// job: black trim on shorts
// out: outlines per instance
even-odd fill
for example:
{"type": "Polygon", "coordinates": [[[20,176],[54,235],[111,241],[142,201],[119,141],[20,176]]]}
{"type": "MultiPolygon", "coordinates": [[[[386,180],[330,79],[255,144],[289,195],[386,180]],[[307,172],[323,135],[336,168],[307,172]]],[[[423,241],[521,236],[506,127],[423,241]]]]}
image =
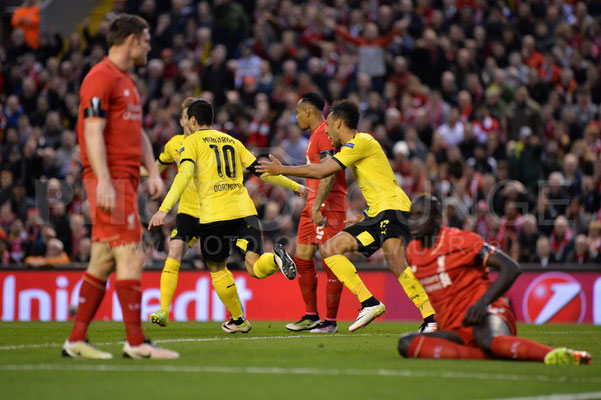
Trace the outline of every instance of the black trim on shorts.
{"type": "Polygon", "coordinates": [[[401,237],[404,241],[406,247],[413,238],[408,227],[408,219],[409,213],[401,210],[385,210],[373,217],[368,217],[364,220],[348,227],[343,230],[353,236],[357,242],[358,246],[358,251],[366,257],[370,256],[381,247],[384,241],[390,238],[396,238],[401,237]]]}
{"type": "Polygon", "coordinates": [[[208,261],[219,262],[223,261],[228,258],[231,252],[231,247],[235,246],[243,253],[250,251],[259,254],[263,253],[262,233],[257,215],[251,215],[246,217],[230,220],[200,224],[200,242],[203,258],[208,261]]]}
{"type": "Polygon", "coordinates": [[[171,240],[181,240],[187,243],[191,248],[200,237],[200,224],[198,218],[184,213],[178,213],[176,217],[176,223],[174,228],[171,234],[171,240]]]}
{"type": "Polygon", "coordinates": [[[342,169],[346,169],[347,167],[339,160],[335,157],[332,157],[332,159],[336,161],[342,168],[342,169]]]}

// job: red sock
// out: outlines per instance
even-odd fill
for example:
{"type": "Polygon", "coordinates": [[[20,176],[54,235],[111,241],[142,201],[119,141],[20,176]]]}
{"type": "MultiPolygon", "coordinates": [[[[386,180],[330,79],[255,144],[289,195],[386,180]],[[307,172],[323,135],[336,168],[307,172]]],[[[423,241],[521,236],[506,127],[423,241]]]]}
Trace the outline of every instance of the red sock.
{"type": "Polygon", "coordinates": [[[326,302],[327,312],[326,319],[334,321],[336,320],[340,302],[341,293],[343,288],[343,285],[323,261],[324,271],[325,269],[327,277],[326,290],[326,302]]]}
{"type": "Polygon", "coordinates": [[[414,338],[409,347],[407,356],[415,358],[450,359],[491,359],[484,351],[479,348],[462,345],[443,339],[420,335],[414,338]]]}
{"type": "Polygon", "coordinates": [[[493,339],[490,350],[497,358],[501,358],[528,361],[537,361],[542,362],[546,354],[550,352],[552,348],[530,340],[521,337],[501,335],[493,339]]]}
{"type": "Polygon", "coordinates": [[[85,272],[83,278],[83,282],[80,289],[79,296],[79,301],[76,314],[74,320],[74,324],[71,333],[69,337],[69,341],[74,342],[86,339],[87,329],[97,310],[102,301],[106,288],[106,280],[102,280],[93,276],[87,272],[85,272]]]}
{"type": "Polygon", "coordinates": [[[294,256],[294,261],[297,267],[297,278],[305,305],[307,314],[318,314],[317,307],[316,293],[317,285],[317,274],[314,261],[312,260],[304,260],[294,256]]]}
{"type": "Polygon", "coordinates": [[[143,343],[145,337],[141,327],[141,299],[142,295],[141,288],[141,280],[130,279],[132,280],[116,280],[115,285],[116,291],[121,305],[126,332],[127,340],[130,346],[137,346],[143,343]]]}

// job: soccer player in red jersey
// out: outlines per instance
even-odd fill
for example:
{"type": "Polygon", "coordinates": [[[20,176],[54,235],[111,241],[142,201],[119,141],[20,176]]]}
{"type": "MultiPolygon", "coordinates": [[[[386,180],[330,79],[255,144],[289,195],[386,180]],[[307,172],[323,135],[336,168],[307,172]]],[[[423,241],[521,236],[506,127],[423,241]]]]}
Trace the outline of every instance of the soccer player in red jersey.
{"type": "Polygon", "coordinates": [[[142,110],[138,93],[133,80],[127,71],[134,66],[145,66],[150,48],[150,37],[148,24],[141,17],[125,14],[119,16],[112,21],[107,37],[109,45],[109,56],[93,67],[83,81],[80,90],[80,103],[77,130],[81,153],[84,186],[87,194],[92,222],[92,244],[90,262],[84,275],[80,293],[79,304],[70,336],[63,345],[63,355],[77,358],[112,359],[112,354],[100,350],[89,344],[86,339],[88,327],[103,299],[107,280],[112,270],[116,269],[115,287],[122,310],[126,333],[123,355],[132,358],[178,358],[178,353],[154,346],[146,339],[141,327],[141,275],[143,263],[143,254],[141,246],[141,231],[137,203],[137,191],[141,164],[149,171],[148,186],[153,199],[163,195],[164,186],[155,165],[150,141],[142,131],[142,110]]]}
{"type": "Polygon", "coordinates": [[[400,337],[398,350],[404,357],[456,359],[502,359],[544,362],[548,364],[591,364],[591,355],[584,351],[571,350],[564,347],[555,349],[516,335],[515,315],[507,301],[501,297],[510,287],[520,273],[519,265],[503,252],[488,244],[479,236],[472,232],[443,227],[440,201],[435,197],[427,195],[414,200],[410,212],[409,223],[414,239],[407,248],[407,259],[416,276],[426,291],[435,311],[440,331],[421,334],[410,333],[400,337]],[[488,267],[500,270],[498,278],[492,283],[488,276],[488,267]]]}
{"type": "MultiPolygon", "coordinates": [[[[298,322],[287,324],[286,328],[292,331],[310,330],[314,333],[325,333],[338,332],[336,319],[343,286],[332,271],[323,263],[327,275],[326,292],[326,304],[327,312],[325,320],[321,322],[318,314],[317,303],[317,275],[314,258],[317,249],[345,227],[347,203],[347,186],[344,171],[340,171],[323,179],[306,179],[306,185],[314,191],[309,193],[301,217],[298,228],[296,254],[294,258],[297,268],[298,280],[306,311],[304,316],[298,322]]],[[[316,93],[310,92],[303,95],[297,106],[297,121],[301,129],[311,129],[311,134],[306,151],[307,164],[317,164],[324,163],[334,155],[336,151],[326,133],[326,123],[323,113],[325,102],[322,96],[316,93]]]]}

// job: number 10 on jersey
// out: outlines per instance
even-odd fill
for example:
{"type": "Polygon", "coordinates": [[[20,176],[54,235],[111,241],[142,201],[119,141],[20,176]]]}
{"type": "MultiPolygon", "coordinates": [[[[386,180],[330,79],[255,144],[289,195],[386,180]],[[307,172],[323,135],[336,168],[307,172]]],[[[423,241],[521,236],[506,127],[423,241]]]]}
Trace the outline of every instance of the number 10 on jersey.
{"type": "Polygon", "coordinates": [[[221,148],[218,146],[213,144],[209,146],[214,150],[216,159],[217,168],[217,172],[219,177],[223,178],[224,176],[223,166],[225,166],[225,174],[228,178],[232,179],[236,179],[236,165],[235,148],[229,145],[226,145],[221,148]]]}

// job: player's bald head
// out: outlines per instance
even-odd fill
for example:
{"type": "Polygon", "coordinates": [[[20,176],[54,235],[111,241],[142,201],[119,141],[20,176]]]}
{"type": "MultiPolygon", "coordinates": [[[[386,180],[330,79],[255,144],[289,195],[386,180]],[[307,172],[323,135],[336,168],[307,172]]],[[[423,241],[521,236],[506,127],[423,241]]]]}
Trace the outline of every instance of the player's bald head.
{"type": "Polygon", "coordinates": [[[442,224],[442,206],[440,201],[437,197],[430,195],[423,195],[413,200],[410,212],[409,223],[411,233],[416,239],[424,241],[424,238],[430,238],[437,234],[442,224]]]}
{"type": "Polygon", "coordinates": [[[426,194],[418,197],[412,203],[412,207],[417,206],[421,207],[426,210],[429,210],[429,215],[436,216],[442,216],[442,205],[440,201],[436,196],[426,194]]]}

